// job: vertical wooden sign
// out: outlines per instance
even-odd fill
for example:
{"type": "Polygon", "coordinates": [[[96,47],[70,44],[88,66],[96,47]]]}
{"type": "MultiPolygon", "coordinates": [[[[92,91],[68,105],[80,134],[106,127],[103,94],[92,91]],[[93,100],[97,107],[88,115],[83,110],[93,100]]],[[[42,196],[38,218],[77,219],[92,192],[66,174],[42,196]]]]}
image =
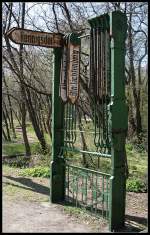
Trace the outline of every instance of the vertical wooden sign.
{"type": "Polygon", "coordinates": [[[62,58],[61,65],[61,70],[60,85],[60,97],[62,98],[63,102],[67,102],[67,98],[68,100],[67,95],[67,72],[68,68],[67,70],[68,65],[67,67],[68,63],[68,50],[66,45],[64,45],[62,58]]]}
{"type": "Polygon", "coordinates": [[[79,67],[80,59],[80,45],[75,45],[70,43],[69,50],[69,62],[68,71],[67,88],[67,94],[70,101],[73,105],[77,100],[79,95],[79,73],[80,65],[79,67]]]}

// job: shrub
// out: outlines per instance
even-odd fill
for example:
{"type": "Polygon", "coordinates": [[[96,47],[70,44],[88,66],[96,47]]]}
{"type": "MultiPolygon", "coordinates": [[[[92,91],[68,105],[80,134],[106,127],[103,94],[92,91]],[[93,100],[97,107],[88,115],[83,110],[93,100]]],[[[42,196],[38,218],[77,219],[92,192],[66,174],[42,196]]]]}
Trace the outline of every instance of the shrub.
{"type": "Polygon", "coordinates": [[[129,192],[147,192],[147,190],[146,183],[145,183],[141,180],[139,179],[131,178],[127,180],[126,186],[126,190],[129,192]]]}
{"type": "Polygon", "coordinates": [[[21,173],[20,171],[20,175],[23,176],[39,177],[45,178],[49,178],[50,176],[50,168],[48,167],[43,167],[39,166],[39,167],[30,168],[26,169],[23,169],[21,173]]]}
{"type": "Polygon", "coordinates": [[[32,144],[32,148],[31,146],[32,150],[32,154],[42,154],[43,155],[50,154],[51,150],[51,146],[47,145],[47,149],[44,151],[41,146],[39,142],[37,143],[32,144]]]}
{"type": "Polygon", "coordinates": [[[24,168],[28,167],[30,159],[29,161],[29,158],[26,158],[21,156],[17,156],[16,159],[11,158],[5,159],[4,164],[11,166],[9,167],[20,168],[24,168]]]}
{"type": "Polygon", "coordinates": [[[128,151],[132,151],[133,149],[133,145],[129,143],[127,144],[126,145],[126,150],[128,151]]]}

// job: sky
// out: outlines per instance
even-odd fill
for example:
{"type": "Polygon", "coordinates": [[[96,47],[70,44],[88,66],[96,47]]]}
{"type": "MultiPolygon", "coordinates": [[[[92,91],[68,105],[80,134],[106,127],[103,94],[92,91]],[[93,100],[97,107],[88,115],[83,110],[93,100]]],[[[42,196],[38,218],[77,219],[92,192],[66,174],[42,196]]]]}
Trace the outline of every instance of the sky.
{"type": "MultiPolygon", "coordinates": [[[[50,2],[26,2],[26,7],[25,5],[26,10],[25,23],[25,28],[35,30],[49,32],[51,32],[49,31],[54,29],[50,27],[54,26],[53,25],[52,22],[53,17],[52,8],[47,5],[52,3],[50,2]],[[47,22],[47,26],[45,23],[42,18],[46,18],[47,22]],[[49,26],[49,30],[48,28],[49,26]]],[[[87,10],[87,16],[86,14],[87,19],[92,18],[97,15],[93,12],[93,11],[91,7],[90,2],[76,2],[76,5],[83,6],[80,4],[84,4],[84,8],[85,6],[87,10]]],[[[104,12],[102,9],[104,3],[102,2],[95,2],[94,4],[95,10],[104,13],[104,12]],[[101,10],[97,8],[101,6],[101,10]]],[[[56,8],[56,12],[58,17],[61,19],[63,18],[63,15],[61,10],[59,9],[61,8],[56,8]]],[[[141,40],[139,49],[140,53],[143,53],[142,45],[143,43],[142,38],[141,40]]],[[[147,56],[143,62],[143,65],[144,67],[146,62],[147,64],[147,56]]],[[[72,11],[71,10],[72,18],[74,13],[72,8],[71,7],[72,11]]],[[[135,28],[137,19],[135,17],[135,28]]],[[[13,26],[16,27],[15,23],[13,26]]],[[[14,3],[17,4],[19,3],[14,3]]]]}

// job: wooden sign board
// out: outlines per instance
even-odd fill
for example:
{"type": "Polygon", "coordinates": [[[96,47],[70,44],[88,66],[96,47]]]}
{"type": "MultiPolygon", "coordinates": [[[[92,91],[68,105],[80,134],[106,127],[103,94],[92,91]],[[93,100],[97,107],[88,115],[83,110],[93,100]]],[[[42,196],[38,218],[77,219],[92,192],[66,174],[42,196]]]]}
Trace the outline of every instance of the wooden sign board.
{"type": "Polygon", "coordinates": [[[74,104],[78,98],[79,94],[79,69],[80,49],[80,45],[76,45],[70,44],[70,57],[68,73],[68,79],[67,94],[70,101],[74,104]]]}
{"type": "Polygon", "coordinates": [[[67,70],[68,60],[67,56],[68,56],[67,54],[68,50],[66,45],[64,45],[62,58],[61,65],[61,71],[60,86],[60,97],[62,98],[63,102],[66,102],[67,100],[67,70]]]}
{"type": "Polygon", "coordinates": [[[15,43],[20,44],[37,46],[55,48],[64,46],[63,45],[63,38],[61,34],[53,33],[42,32],[29,30],[27,29],[15,28],[15,27],[11,29],[6,33],[7,37],[15,43]]]}

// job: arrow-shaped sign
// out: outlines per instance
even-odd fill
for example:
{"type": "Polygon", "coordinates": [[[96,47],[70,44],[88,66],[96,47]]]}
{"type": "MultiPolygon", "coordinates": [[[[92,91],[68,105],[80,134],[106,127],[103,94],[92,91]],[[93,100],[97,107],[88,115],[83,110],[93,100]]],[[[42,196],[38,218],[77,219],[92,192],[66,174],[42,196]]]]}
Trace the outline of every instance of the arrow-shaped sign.
{"type": "Polygon", "coordinates": [[[10,40],[12,40],[14,43],[21,44],[29,45],[47,47],[53,48],[62,47],[63,45],[63,35],[58,33],[49,33],[45,32],[33,31],[31,30],[18,28],[14,27],[15,28],[10,29],[6,34],[10,40]]]}

